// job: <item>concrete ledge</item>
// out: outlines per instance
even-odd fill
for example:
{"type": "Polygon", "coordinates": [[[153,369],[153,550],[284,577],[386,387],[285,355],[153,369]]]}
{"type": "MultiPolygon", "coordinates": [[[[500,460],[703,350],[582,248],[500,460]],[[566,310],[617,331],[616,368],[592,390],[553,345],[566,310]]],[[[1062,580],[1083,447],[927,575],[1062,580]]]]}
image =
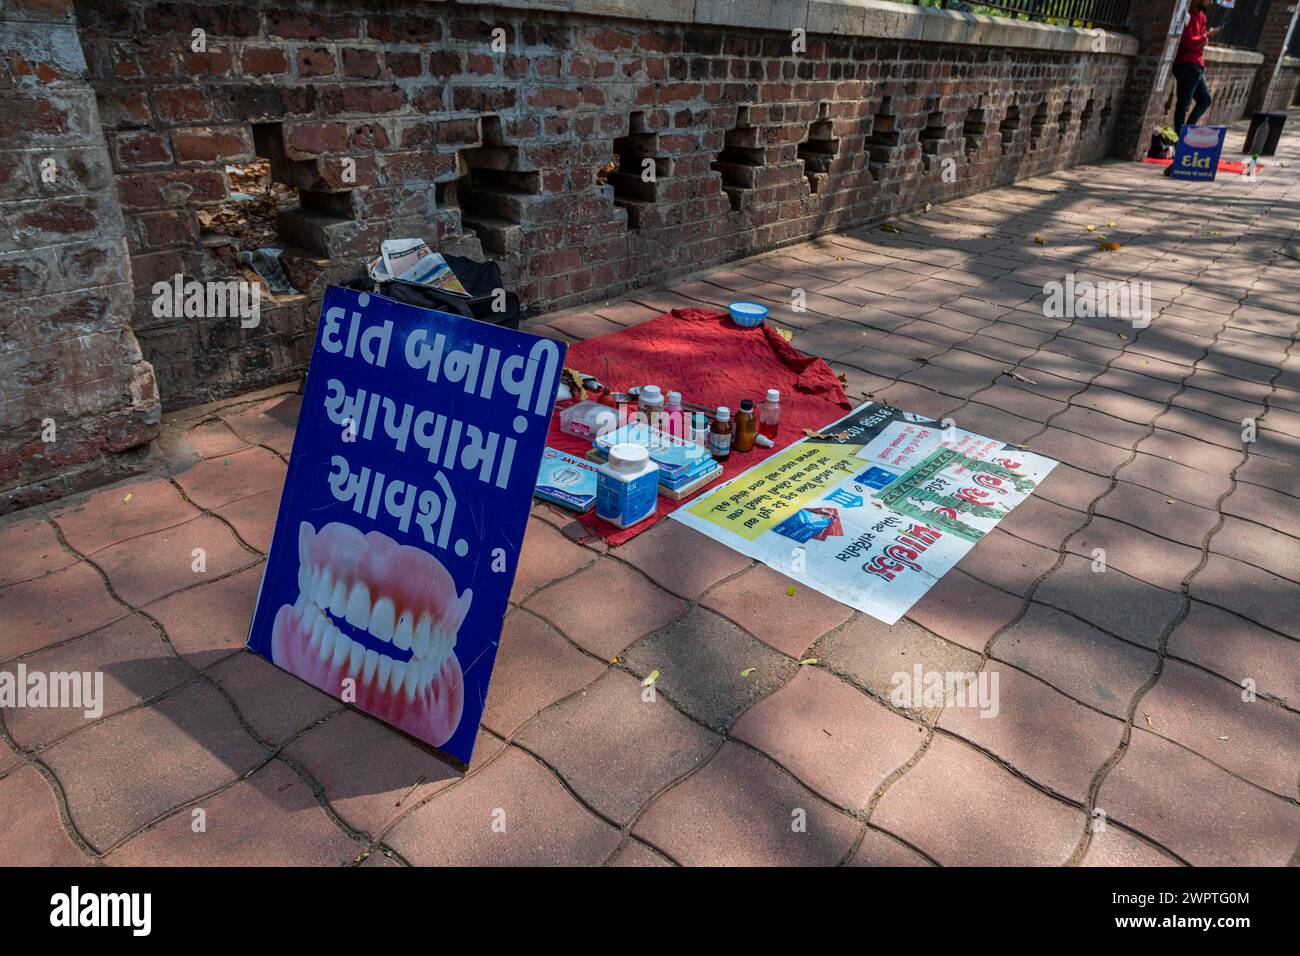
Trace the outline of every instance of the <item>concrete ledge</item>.
{"type": "MultiPolygon", "coordinates": [[[[812,34],[1036,50],[1063,53],[1135,56],[1139,41],[1124,33],[1057,26],[1024,20],[963,13],[882,0],[456,0],[457,6],[499,7],[611,17],[633,20],[783,31],[803,29],[812,34]]],[[[441,4],[448,0],[424,0],[441,4]]]]}
{"type": "Polygon", "coordinates": [[[1242,65],[1258,65],[1264,62],[1264,54],[1256,51],[1210,45],[1205,50],[1204,56],[1207,63],[1242,65]]]}
{"type": "Polygon", "coordinates": [[[1282,56],[1281,65],[1283,69],[1300,69],[1300,58],[1289,56],[1282,56]]]}

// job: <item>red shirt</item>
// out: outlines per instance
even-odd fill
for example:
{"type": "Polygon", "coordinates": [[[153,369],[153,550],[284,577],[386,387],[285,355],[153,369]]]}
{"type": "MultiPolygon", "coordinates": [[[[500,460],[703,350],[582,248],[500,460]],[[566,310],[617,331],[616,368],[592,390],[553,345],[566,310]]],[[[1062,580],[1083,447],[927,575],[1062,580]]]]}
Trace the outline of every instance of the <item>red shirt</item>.
{"type": "Polygon", "coordinates": [[[1197,11],[1189,15],[1189,20],[1182,34],[1174,64],[1189,63],[1204,67],[1204,50],[1209,41],[1206,12],[1197,11]]]}

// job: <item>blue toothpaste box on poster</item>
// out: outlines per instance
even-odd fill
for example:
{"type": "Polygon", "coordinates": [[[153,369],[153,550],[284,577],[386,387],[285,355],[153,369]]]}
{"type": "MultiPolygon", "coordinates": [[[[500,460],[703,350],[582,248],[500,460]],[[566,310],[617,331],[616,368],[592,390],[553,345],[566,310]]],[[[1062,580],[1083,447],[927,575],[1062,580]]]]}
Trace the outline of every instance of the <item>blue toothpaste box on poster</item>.
{"type": "Polygon", "coordinates": [[[324,298],[289,467],[247,646],[286,671],[467,764],[472,756],[566,350],[563,343],[334,286],[324,298]]]}

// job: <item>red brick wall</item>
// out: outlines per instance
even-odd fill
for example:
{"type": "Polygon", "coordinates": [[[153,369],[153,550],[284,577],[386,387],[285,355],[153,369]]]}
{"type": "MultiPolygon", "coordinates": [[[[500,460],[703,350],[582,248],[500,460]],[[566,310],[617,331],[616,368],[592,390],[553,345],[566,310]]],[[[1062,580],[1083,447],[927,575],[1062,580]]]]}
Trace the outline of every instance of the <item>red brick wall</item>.
{"type": "Polygon", "coordinates": [[[1267,100],[1261,108],[1266,111],[1278,111],[1300,106],[1300,64],[1290,65],[1283,63],[1279,70],[1267,100]]]}
{"type": "Polygon", "coordinates": [[[533,312],[607,297],[665,276],[1024,176],[1106,155],[1128,69],[1125,57],[810,36],[806,54],[791,54],[790,34],[579,17],[501,9],[347,0],[326,4],[195,4],[90,0],[78,4],[83,45],[99,100],[131,243],[137,335],[157,370],[164,403],[172,408],[301,374],[324,281],[351,271],[387,237],[421,235],[445,249],[483,251],[501,261],[508,280],[533,312]],[[286,156],[321,195],[337,195],[342,160],[357,163],[350,223],[334,223],[320,238],[330,257],[301,256],[306,296],[264,309],[261,327],[152,317],[147,289],[177,272],[204,279],[229,274],[229,258],[199,228],[197,211],[225,198],[223,163],[252,155],[254,123],[281,123],[286,156]],[[628,201],[595,178],[618,138],[630,160],[653,159],[657,182],[615,179],[628,201]],[[817,121],[816,137],[839,144],[830,160],[803,155],[826,170],[810,181],[799,148],[817,121]],[[756,166],[728,165],[730,196],[712,163],[740,118],[748,127],[731,135],[731,150],[756,166]],[[466,162],[479,168],[480,189],[457,204],[449,187],[466,162]],[[947,134],[926,153],[919,136],[936,108],[947,134]],[[1003,149],[999,125],[1014,99],[1021,127],[1003,149]],[[1031,147],[1030,127],[1040,103],[1047,110],[1042,136],[1031,147]],[[985,136],[973,116],[969,144],[963,131],[970,109],[984,110],[985,136]],[[206,30],[207,53],[190,51],[192,29],[206,30]],[[506,32],[506,53],[489,48],[495,27],[506,32]],[[954,159],[955,183],[942,181],[944,158],[954,159]],[[875,134],[876,171],[865,142],[875,134]],[[892,120],[875,120],[887,100],[892,120]],[[881,127],[894,123],[897,143],[881,127]]]}
{"type": "Polygon", "coordinates": [[[55,497],[137,471],[147,443],[158,433],[160,409],[152,369],[142,357],[130,327],[132,295],[122,219],[114,194],[114,181],[101,134],[94,93],[87,84],[70,3],[59,0],[20,0],[5,4],[0,19],[0,219],[5,225],[0,237],[0,512],[55,497]]]}

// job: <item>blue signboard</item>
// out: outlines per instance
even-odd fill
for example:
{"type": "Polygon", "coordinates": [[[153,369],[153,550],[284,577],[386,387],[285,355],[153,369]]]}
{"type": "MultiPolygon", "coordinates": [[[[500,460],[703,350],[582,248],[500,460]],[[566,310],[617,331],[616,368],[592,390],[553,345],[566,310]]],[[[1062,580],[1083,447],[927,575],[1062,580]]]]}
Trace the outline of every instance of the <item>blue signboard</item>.
{"type": "Polygon", "coordinates": [[[324,691],[469,764],[481,717],[564,358],[563,343],[342,288],[329,288],[324,301],[276,525],[247,647],[324,691]]]}
{"type": "Polygon", "coordinates": [[[1218,166],[1226,135],[1227,127],[1201,126],[1190,126],[1184,125],[1176,146],[1170,174],[1172,178],[1206,181],[1213,181],[1216,177],[1218,166]]]}

